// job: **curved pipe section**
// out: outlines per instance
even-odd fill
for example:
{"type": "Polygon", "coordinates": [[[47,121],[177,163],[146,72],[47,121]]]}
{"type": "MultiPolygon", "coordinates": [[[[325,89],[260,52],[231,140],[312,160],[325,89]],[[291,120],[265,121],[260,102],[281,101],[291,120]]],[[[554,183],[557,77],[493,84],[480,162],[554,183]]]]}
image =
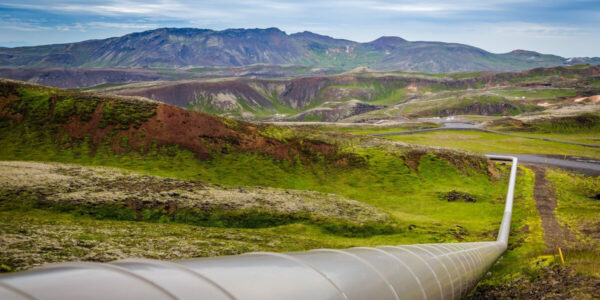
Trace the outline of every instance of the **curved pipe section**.
{"type": "Polygon", "coordinates": [[[214,299],[218,300],[245,299],[429,299],[451,300],[461,299],[469,292],[488,269],[497,261],[507,248],[510,226],[517,169],[517,159],[513,157],[490,155],[490,159],[512,162],[504,214],[496,241],[467,243],[427,244],[353,248],[341,250],[320,249],[303,252],[287,253],[256,252],[236,256],[204,258],[170,262],[142,259],[121,260],[105,264],[93,263],[64,263],[52,264],[24,272],[0,276],[0,299],[214,299]]]}

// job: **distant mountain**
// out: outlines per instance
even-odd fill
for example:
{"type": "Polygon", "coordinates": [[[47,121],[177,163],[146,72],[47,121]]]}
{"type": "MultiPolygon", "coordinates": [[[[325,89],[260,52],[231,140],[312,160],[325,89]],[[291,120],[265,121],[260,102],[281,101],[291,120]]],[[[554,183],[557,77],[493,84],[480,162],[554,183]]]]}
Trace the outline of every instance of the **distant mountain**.
{"type": "Polygon", "coordinates": [[[349,70],[359,66],[365,66],[380,70],[401,70],[427,72],[447,72],[489,70],[510,71],[584,63],[600,65],[600,58],[567,58],[521,50],[503,54],[494,54],[478,48],[462,44],[435,42],[410,42],[398,37],[382,37],[372,42],[362,43],[320,35],[306,31],[289,35],[277,28],[257,29],[231,29],[220,31],[189,28],[162,28],[154,30],[130,34],[120,37],[71,43],[30,47],[0,48],[0,66],[7,67],[63,68],[68,67],[107,68],[171,68],[194,67],[233,67],[257,64],[280,65],[295,65],[349,70]]]}

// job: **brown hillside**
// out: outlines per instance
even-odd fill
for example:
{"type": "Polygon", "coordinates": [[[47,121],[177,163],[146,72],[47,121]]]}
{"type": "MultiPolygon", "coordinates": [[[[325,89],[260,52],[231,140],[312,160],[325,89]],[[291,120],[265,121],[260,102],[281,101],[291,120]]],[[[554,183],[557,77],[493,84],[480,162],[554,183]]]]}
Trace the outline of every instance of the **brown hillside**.
{"type": "Polygon", "coordinates": [[[208,158],[217,153],[244,152],[254,152],[269,155],[279,159],[310,159],[316,155],[324,157],[333,163],[337,161],[344,162],[348,160],[347,155],[340,154],[336,146],[319,141],[305,140],[295,140],[281,141],[264,134],[269,128],[265,125],[258,125],[196,112],[138,97],[109,96],[105,95],[61,90],[9,80],[0,80],[0,123],[8,122],[13,126],[26,126],[30,129],[38,129],[51,134],[53,140],[59,143],[66,138],[75,142],[89,141],[92,151],[100,144],[108,144],[117,153],[130,150],[145,151],[154,146],[176,146],[190,151],[200,158],[208,158]]]}

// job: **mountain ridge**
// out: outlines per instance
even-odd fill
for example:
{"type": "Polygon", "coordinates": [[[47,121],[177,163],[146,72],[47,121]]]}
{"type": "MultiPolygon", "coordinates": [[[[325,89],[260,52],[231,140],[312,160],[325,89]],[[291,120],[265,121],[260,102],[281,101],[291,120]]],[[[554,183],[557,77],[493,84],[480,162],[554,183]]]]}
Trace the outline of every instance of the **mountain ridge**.
{"type": "Polygon", "coordinates": [[[173,68],[196,67],[237,67],[255,64],[284,65],[295,65],[349,70],[362,65],[378,70],[400,70],[439,73],[446,72],[491,70],[504,71],[516,71],[534,68],[568,65],[579,63],[600,64],[600,58],[567,58],[525,50],[518,50],[497,54],[466,44],[422,41],[408,41],[399,37],[383,36],[370,42],[363,43],[336,38],[307,31],[289,34],[275,27],[262,29],[258,28],[250,29],[237,28],[218,31],[209,29],[187,28],[161,28],[128,34],[123,36],[72,43],[10,48],[0,48],[0,66],[6,67],[49,68],[53,67],[104,68],[108,67],[125,68],[173,68]]]}

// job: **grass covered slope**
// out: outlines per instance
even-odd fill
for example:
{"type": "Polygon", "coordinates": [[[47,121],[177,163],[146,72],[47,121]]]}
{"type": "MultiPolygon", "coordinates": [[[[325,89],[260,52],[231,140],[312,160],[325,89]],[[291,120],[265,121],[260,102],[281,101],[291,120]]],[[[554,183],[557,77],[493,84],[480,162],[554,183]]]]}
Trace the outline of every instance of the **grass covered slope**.
{"type": "Polygon", "coordinates": [[[231,188],[195,181],[185,181],[137,174],[108,168],[91,168],[61,164],[22,162],[0,162],[0,253],[0,267],[4,272],[27,268],[41,263],[65,260],[83,260],[104,261],[132,256],[138,256],[168,259],[238,253],[262,250],[303,250],[318,247],[343,247],[344,241],[331,241],[316,238],[320,235],[349,236],[394,231],[393,222],[387,213],[356,201],[348,200],[335,195],[314,192],[255,187],[239,187],[231,188]],[[285,226],[292,228],[296,226],[313,230],[316,234],[285,234],[277,237],[275,228],[285,232],[285,226]]]}
{"type": "Polygon", "coordinates": [[[0,162],[0,181],[7,198],[17,198],[26,190],[28,195],[34,196],[40,200],[29,204],[37,207],[57,209],[61,211],[102,216],[113,219],[128,220],[161,221],[220,227],[266,227],[294,222],[304,222],[320,225],[329,228],[328,224],[345,224],[348,228],[366,226],[378,224],[382,226],[391,221],[390,217],[385,213],[356,201],[348,200],[334,195],[307,191],[285,190],[258,187],[245,187],[227,188],[212,184],[195,181],[186,181],[150,176],[142,176],[132,173],[128,174],[117,170],[79,167],[67,165],[18,162],[0,162]]]}

